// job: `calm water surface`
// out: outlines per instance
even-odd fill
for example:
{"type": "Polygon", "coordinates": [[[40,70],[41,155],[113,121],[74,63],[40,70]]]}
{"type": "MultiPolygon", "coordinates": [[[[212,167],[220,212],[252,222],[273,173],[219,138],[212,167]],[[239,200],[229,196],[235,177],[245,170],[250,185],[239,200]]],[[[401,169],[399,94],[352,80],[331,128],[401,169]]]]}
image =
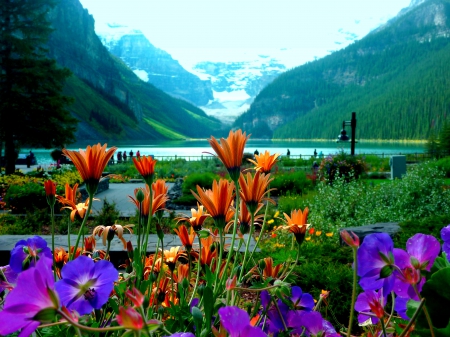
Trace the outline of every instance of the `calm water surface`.
{"type": "MultiPolygon", "coordinates": [[[[142,155],[154,155],[157,159],[163,157],[191,157],[190,160],[196,160],[201,158],[201,156],[209,156],[214,152],[206,139],[202,140],[167,141],[149,144],[136,142],[118,142],[108,144],[118,147],[118,151],[126,151],[128,155],[131,149],[135,154],[138,149],[142,155]]],[[[279,153],[284,156],[289,148],[291,156],[305,156],[310,157],[316,149],[318,154],[322,151],[323,155],[333,154],[343,150],[350,153],[350,143],[338,143],[331,141],[286,141],[254,140],[250,139],[246,145],[245,152],[252,153],[257,149],[261,153],[267,150],[271,153],[279,153]]],[[[425,152],[425,143],[404,143],[360,141],[356,145],[355,150],[356,154],[387,154],[385,155],[412,153],[421,153],[425,152]]],[[[41,149],[32,149],[40,165],[48,165],[52,163],[52,159],[50,155],[51,150],[41,149]]],[[[90,144],[78,143],[67,148],[73,150],[83,149],[90,144]]],[[[28,153],[29,149],[25,148],[20,152],[23,154],[28,153]]]]}

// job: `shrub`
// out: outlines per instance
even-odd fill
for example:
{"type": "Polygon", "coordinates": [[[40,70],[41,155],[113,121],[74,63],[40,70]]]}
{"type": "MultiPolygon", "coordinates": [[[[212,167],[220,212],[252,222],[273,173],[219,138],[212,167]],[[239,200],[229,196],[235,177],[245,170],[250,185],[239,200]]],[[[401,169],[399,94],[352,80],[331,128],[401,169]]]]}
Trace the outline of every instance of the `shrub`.
{"type": "Polygon", "coordinates": [[[315,192],[308,192],[308,194],[300,195],[292,195],[288,193],[284,196],[280,196],[278,199],[278,208],[281,213],[285,213],[290,214],[292,210],[297,209],[302,209],[302,210],[310,204],[312,199],[314,198],[315,192]]]}
{"type": "Polygon", "coordinates": [[[285,195],[289,192],[291,194],[301,194],[308,190],[312,188],[313,185],[311,180],[307,179],[305,172],[301,171],[294,172],[279,172],[273,175],[274,180],[270,183],[270,187],[276,189],[270,193],[276,195],[285,195]]]}
{"type": "Polygon", "coordinates": [[[443,173],[430,165],[422,164],[409,169],[406,175],[401,179],[397,179],[385,184],[371,185],[361,180],[345,182],[344,178],[337,179],[332,186],[321,182],[318,188],[317,193],[310,205],[310,222],[316,227],[325,230],[331,230],[345,227],[366,225],[381,222],[400,222],[416,218],[447,214],[450,209],[450,190],[444,188],[443,173]]]}
{"type": "Polygon", "coordinates": [[[209,172],[203,173],[193,173],[186,177],[183,182],[182,187],[182,193],[183,193],[182,197],[178,199],[173,201],[174,203],[179,204],[190,205],[194,204],[195,206],[196,201],[195,197],[192,195],[191,190],[197,192],[196,186],[198,185],[203,188],[208,189],[212,188],[213,181],[221,178],[216,174],[209,172]]]}
{"type": "Polygon", "coordinates": [[[367,171],[367,167],[363,157],[361,156],[353,156],[342,151],[334,155],[331,155],[323,159],[319,167],[319,175],[330,183],[332,183],[336,178],[343,177],[347,181],[354,179],[358,179],[361,175],[367,171]]]}
{"type": "Polygon", "coordinates": [[[103,205],[97,216],[95,218],[93,226],[110,226],[116,223],[116,221],[119,217],[121,213],[117,210],[115,202],[110,202],[106,199],[103,200],[103,205]]]}
{"type": "Polygon", "coordinates": [[[438,169],[443,171],[445,175],[445,177],[450,178],[450,157],[446,157],[436,161],[430,162],[430,166],[436,167],[438,169]]]}

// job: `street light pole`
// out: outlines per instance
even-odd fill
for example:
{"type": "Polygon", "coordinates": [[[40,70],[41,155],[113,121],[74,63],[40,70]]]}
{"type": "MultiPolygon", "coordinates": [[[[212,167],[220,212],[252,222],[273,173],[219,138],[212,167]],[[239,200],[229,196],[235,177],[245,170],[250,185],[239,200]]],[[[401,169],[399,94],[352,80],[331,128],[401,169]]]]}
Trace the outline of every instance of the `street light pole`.
{"type": "Polygon", "coordinates": [[[351,155],[354,156],[355,152],[355,147],[356,139],[355,141],[356,125],[356,121],[357,123],[356,116],[356,112],[352,112],[352,119],[349,121],[343,121],[341,133],[338,138],[338,142],[343,141],[348,141],[349,139],[345,130],[345,126],[350,126],[351,128],[351,155]]]}
{"type": "Polygon", "coordinates": [[[356,119],[356,112],[352,112],[352,118],[350,122],[351,130],[351,155],[353,156],[355,153],[355,136],[356,124],[357,120],[356,119]]]}

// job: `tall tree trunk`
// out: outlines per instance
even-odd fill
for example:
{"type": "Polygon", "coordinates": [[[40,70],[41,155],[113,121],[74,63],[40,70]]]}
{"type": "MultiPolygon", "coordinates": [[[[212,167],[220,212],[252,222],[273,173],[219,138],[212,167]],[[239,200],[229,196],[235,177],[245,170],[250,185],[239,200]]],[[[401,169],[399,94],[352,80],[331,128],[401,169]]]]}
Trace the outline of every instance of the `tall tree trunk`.
{"type": "Polygon", "coordinates": [[[17,159],[18,156],[14,142],[13,134],[9,131],[5,129],[5,157],[6,161],[5,172],[7,174],[11,174],[15,172],[15,163],[17,159]]]}

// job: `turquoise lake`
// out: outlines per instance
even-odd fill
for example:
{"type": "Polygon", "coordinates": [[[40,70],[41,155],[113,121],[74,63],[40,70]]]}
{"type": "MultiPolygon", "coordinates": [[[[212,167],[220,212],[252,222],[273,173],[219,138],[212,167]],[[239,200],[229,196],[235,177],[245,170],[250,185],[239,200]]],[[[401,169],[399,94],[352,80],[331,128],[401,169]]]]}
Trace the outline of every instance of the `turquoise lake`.
{"type": "MultiPolygon", "coordinates": [[[[126,151],[128,155],[131,149],[135,154],[138,149],[142,155],[152,155],[159,159],[166,159],[178,157],[183,157],[189,160],[199,160],[201,156],[205,157],[210,156],[213,151],[206,139],[204,140],[191,140],[159,142],[155,143],[135,142],[123,142],[109,143],[108,145],[119,147],[117,151],[126,151]]],[[[333,141],[288,141],[254,140],[250,139],[247,143],[244,152],[253,153],[256,149],[261,153],[267,149],[270,153],[279,153],[282,155],[286,155],[288,148],[292,157],[304,156],[308,157],[312,156],[315,149],[319,155],[321,151],[325,155],[334,154],[342,150],[350,153],[350,143],[337,143],[333,141]]],[[[425,152],[425,143],[387,142],[358,141],[355,148],[355,154],[383,154],[387,155],[413,153],[421,153],[425,152]]],[[[48,165],[52,164],[52,159],[50,155],[51,150],[41,149],[31,149],[36,156],[39,165],[48,165]]],[[[68,149],[77,150],[80,148],[85,148],[88,144],[79,143],[68,147],[68,149]]],[[[29,148],[23,148],[21,154],[23,155],[29,152],[29,148]]]]}

